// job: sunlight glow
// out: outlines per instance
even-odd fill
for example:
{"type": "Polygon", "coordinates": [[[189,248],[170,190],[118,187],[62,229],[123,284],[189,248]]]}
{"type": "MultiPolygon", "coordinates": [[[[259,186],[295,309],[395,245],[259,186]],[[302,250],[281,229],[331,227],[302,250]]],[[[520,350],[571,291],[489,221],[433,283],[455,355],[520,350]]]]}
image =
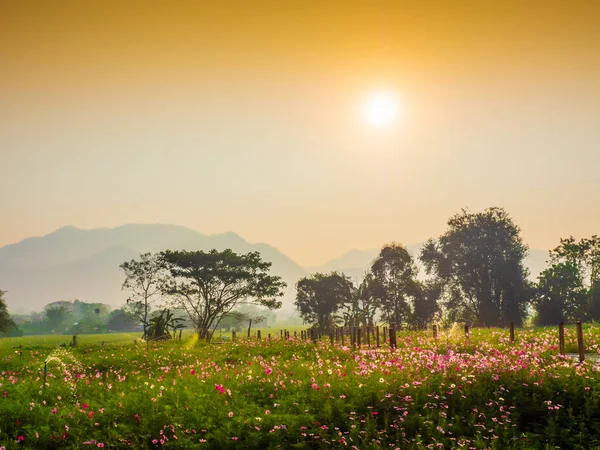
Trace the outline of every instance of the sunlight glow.
{"type": "Polygon", "coordinates": [[[380,92],[370,96],[367,101],[364,109],[365,117],[368,123],[376,127],[386,127],[393,123],[397,117],[399,107],[397,98],[393,93],[385,92],[380,92]]]}

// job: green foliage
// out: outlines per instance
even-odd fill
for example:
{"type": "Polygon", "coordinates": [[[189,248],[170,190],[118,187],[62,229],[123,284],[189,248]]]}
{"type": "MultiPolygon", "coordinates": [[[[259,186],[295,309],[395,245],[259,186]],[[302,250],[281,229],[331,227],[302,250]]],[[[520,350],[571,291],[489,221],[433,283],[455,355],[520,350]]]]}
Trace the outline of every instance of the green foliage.
{"type": "Polygon", "coordinates": [[[143,338],[147,338],[147,325],[149,322],[150,314],[152,305],[158,300],[162,292],[165,280],[166,273],[164,265],[158,254],[154,255],[150,253],[140,254],[139,260],[131,260],[120,265],[120,269],[125,273],[125,280],[122,286],[122,290],[126,290],[130,292],[130,296],[127,300],[128,312],[140,322],[144,324],[144,333],[143,338]]]}
{"type": "Polygon", "coordinates": [[[571,261],[557,262],[540,274],[536,288],[535,305],[537,313],[537,323],[541,325],[557,324],[561,322],[573,322],[584,317],[586,310],[586,290],[583,286],[579,267],[571,261]]]}
{"type": "Polygon", "coordinates": [[[520,324],[524,319],[531,292],[523,262],[528,250],[521,237],[519,228],[503,208],[489,208],[481,213],[472,213],[465,210],[448,220],[448,230],[436,240],[430,239],[422,250],[420,258],[425,266],[427,273],[434,276],[435,281],[444,286],[445,296],[445,308],[448,314],[456,320],[466,321],[483,326],[503,326],[510,321],[520,324]]]}
{"type": "Polygon", "coordinates": [[[0,336],[8,334],[13,330],[16,329],[16,325],[8,312],[8,308],[4,299],[5,291],[0,290],[0,336]]]}
{"type": "Polygon", "coordinates": [[[258,251],[240,255],[228,249],[223,251],[212,250],[208,252],[200,251],[165,251],[160,254],[160,261],[167,269],[170,275],[164,284],[163,292],[170,297],[170,303],[184,309],[192,320],[200,337],[210,339],[211,331],[218,326],[222,318],[242,303],[252,303],[272,309],[280,308],[282,304],[278,297],[282,297],[285,284],[280,277],[269,275],[271,263],[263,261],[258,251]]]}
{"type": "Polygon", "coordinates": [[[322,333],[331,328],[335,325],[336,318],[336,314],[344,305],[351,301],[353,288],[352,283],[347,277],[336,272],[328,274],[317,273],[299,280],[296,285],[297,292],[296,296],[295,305],[304,323],[309,324],[315,327],[322,333]]]}
{"type": "Polygon", "coordinates": [[[410,323],[411,319],[411,308],[419,292],[416,276],[418,271],[412,257],[401,244],[392,243],[391,245],[384,246],[373,263],[371,270],[373,277],[372,290],[375,296],[379,295],[383,319],[397,328],[410,323]]]}

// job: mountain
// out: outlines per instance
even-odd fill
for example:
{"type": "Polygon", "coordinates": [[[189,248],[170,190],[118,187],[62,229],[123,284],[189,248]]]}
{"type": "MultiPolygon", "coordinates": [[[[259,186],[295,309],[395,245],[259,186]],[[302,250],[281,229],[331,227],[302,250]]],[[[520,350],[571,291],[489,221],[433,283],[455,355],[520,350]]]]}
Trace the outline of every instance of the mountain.
{"type": "Polygon", "coordinates": [[[113,228],[99,228],[91,230],[82,230],[69,225],[45,236],[29,238],[17,243],[0,248],[0,288],[8,291],[7,300],[10,309],[16,313],[42,309],[44,305],[52,301],[78,299],[89,302],[103,302],[119,308],[125,301],[128,295],[120,290],[124,277],[118,266],[123,262],[137,257],[140,253],[167,250],[205,250],[230,248],[239,254],[259,250],[264,260],[272,262],[271,272],[282,277],[288,286],[284,302],[286,306],[285,311],[291,311],[295,282],[307,273],[296,263],[273,247],[266,244],[251,244],[234,233],[205,235],[185,227],[170,225],[141,225],[137,224],[113,228]]]}

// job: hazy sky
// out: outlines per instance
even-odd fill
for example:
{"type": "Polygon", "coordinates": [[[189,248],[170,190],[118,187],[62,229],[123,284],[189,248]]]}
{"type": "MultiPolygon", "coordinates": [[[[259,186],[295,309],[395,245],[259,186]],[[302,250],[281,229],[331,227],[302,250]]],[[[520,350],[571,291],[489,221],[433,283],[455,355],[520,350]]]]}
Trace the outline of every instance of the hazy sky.
{"type": "Polygon", "coordinates": [[[526,243],[538,248],[553,248],[561,236],[600,235],[600,1],[362,1],[156,1],[48,1],[0,0],[0,246],[71,224],[82,228],[161,222],[185,225],[205,233],[235,231],[252,242],[269,242],[302,264],[319,264],[352,248],[373,248],[392,240],[413,244],[442,233],[447,218],[464,206],[476,210],[489,206],[504,206],[521,226],[526,243]],[[401,100],[401,114],[388,128],[375,128],[365,121],[361,111],[367,98],[378,90],[394,91],[401,100]]]}

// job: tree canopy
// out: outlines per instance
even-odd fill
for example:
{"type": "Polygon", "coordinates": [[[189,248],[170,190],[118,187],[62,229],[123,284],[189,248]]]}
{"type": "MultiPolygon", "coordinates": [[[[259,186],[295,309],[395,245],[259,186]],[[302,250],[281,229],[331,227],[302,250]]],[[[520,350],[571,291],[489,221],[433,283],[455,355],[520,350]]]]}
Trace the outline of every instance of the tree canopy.
{"type": "Polygon", "coordinates": [[[200,251],[165,251],[160,254],[160,259],[170,274],[163,286],[163,292],[168,296],[171,303],[184,309],[189,315],[201,338],[210,338],[212,330],[217,327],[222,317],[242,303],[252,303],[272,309],[280,308],[282,304],[278,298],[282,296],[286,284],[277,276],[269,275],[271,263],[262,260],[260,253],[254,252],[240,255],[229,249],[222,251],[212,250],[208,252],[200,251]]]}
{"type": "Polygon", "coordinates": [[[16,326],[9,313],[7,305],[4,296],[6,293],[6,291],[0,290],[0,335],[8,334],[8,332],[16,326]]]}
{"type": "Polygon", "coordinates": [[[345,304],[351,301],[353,288],[352,282],[345,276],[336,272],[328,274],[316,273],[308,277],[305,277],[298,281],[296,285],[297,292],[295,305],[304,323],[309,324],[315,327],[322,333],[335,325],[336,316],[335,315],[345,304]]]}
{"type": "Polygon", "coordinates": [[[521,237],[519,228],[503,208],[488,208],[484,212],[474,213],[465,210],[448,220],[448,230],[436,240],[432,239],[428,241],[422,250],[420,257],[428,273],[445,288],[446,298],[445,306],[453,320],[464,320],[480,326],[503,326],[509,321],[521,323],[526,313],[526,306],[529,300],[530,288],[523,262],[528,250],[521,237]]]}

